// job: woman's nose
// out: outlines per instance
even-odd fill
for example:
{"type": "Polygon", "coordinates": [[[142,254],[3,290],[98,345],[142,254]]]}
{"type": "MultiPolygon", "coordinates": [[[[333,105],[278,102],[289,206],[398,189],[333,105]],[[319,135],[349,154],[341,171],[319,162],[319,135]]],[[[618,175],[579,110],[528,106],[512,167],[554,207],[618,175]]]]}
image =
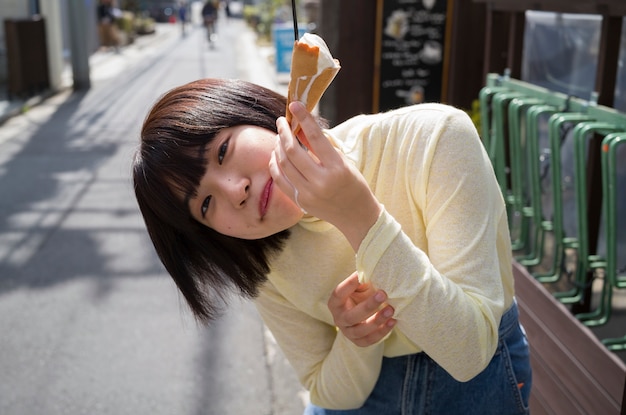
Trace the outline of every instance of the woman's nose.
{"type": "Polygon", "coordinates": [[[248,180],[242,179],[238,181],[232,180],[234,179],[229,179],[227,183],[227,197],[230,202],[233,206],[238,207],[244,206],[247,199],[249,195],[250,184],[248,180]]]}

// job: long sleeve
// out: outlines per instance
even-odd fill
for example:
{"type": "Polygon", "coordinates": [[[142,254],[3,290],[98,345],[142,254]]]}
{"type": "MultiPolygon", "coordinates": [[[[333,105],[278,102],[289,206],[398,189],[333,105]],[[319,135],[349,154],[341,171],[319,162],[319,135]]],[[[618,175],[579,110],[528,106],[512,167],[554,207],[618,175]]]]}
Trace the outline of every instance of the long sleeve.
{"type": "Polygon", "coordinates": [[[301,383],[310,393],[310,398],[313,403],[329,409],[349,409],[361,406],[374,387],[381,368],[384,345],[380,343],[366,348],[358,347],[342,335],[335,327],[310,316],[294,307],[269,283],[263,288],[263,294],[256,302],[259,312],[299,377],[301,383]]]}
{"type": "MultiPolygon", "coordinates": [[[[497,345],[499,320],[506,306],[510,305],[512,293],[508,290],[506,299],[502,278],[508,272],[501,264],[510,264],[510,252],[503,201],[490,165],[476,132],[468,117],[460,111],[441,113],[429,134],[430,139],[406,152],[406,157],[397,158],[393,171],[395,187],[410,189],[401,193],[396,191],[386,202],[392,202],[367,235],[357,254],[357,266],[362,280],[367,280],[386,291],[396,310],[397,329],[457,379],[463,381],[471,379],[483,370],[491,359],[497,345]],[[402,226],[394,217],[421,218],[419,225],[406,220],[402,226]],[[424,230],[408,236],[403,227],[424,230]],[[408,194],[407,200],[402,203],[398,194],[408,194]]],[[[420,129],[416,124],[400,127],[409,134],[420,129]]],[[[381,172],[377,179],[388,182],[391,178],[381,172]]]]}
{"type": "Polygon", "coordinates": [[[502,313],[513,301],[513,284],[509,235],[504,203],[491,166],[469,117],[461,111],[444,105],[424,104],[380,114],[355,117],[327,132],[356,165],[385,209],[362,242],[356,255],[341,233],[330,224],[312,220],[294,227],[285,248],[271,263],[272,272],[256,303],[261,315],[316,404],[329,409],[359,408],[366,399],[378,380],[383,356],[392,357],[424,351],[457,380],[469,380],[485,368],[494,353],[498,338],[498,326],[502,313]],[[327,305],[331,290],[356,270],[361,278],[386,291],[398,322],[390,334],[376,345],[361,349],[349,341],[335,327],[327,305]]]}

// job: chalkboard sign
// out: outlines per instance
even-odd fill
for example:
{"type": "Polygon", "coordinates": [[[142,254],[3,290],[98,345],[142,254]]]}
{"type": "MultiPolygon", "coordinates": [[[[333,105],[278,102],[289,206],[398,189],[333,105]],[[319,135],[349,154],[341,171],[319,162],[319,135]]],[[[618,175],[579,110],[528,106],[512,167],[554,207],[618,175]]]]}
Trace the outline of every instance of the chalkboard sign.
{"type": "Polygon", "coordinates": [[[378,0],[374,94],[374,112],[382,111],[423,102],[435,102],[441,100],[445,42],[447,0],[378,0]]]}

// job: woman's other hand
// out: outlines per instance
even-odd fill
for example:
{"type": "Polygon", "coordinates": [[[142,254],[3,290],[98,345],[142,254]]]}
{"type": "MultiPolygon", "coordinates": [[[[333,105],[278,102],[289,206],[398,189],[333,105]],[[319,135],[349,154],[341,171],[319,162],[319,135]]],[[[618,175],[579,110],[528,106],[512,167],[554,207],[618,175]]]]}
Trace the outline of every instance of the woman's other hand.
{"type": "Polygon", "coordinates": [[[312,155],[307,152],[293,135],[289,125],[283,116],[277,120],[279,139],[270,164],[270,171],[275,182],[286,194],[291,195],[294,201],[305,211],[336,226],[346,237],[356,252],[365,236],[380,214],[382,207],[373,194],[365,180],[353,163],[334,147],[323,133],[316,121],[300,102],[292,102],[289,107],[297,123],[301,126],[301,134],[305,134],[311,146],[312,155]]]}
{"type": "Polygon", "coordinates": [[[386,303],[387,297],[384,291],[375,289],[370,283],[360,283],[356,272],[340,283],[333,291],[328,302],[328,307],[334,319],[335,324],[344,336],[360,347],[370,346],[380,341],[392,330],[397,321],[393,318],[394,309],[386,303]]]}

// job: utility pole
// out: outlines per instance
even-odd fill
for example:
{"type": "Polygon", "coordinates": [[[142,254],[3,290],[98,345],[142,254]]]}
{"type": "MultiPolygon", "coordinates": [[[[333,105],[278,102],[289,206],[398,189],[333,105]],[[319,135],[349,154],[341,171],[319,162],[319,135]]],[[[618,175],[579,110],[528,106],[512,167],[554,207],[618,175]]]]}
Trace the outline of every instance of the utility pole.
{"type": "Polygon", "coordinates": [[[88,10],[91,12],[92,7],[86,7],[92,4],[92,0],[69,0],[69,6],[68,8],[69,16],[71,59],[73,74],[73,84],[75,90],[84,90],[89,89],[91,85],[90,78],[89,57],[87,37],[87,14],[88,10]]]}
{"type": "Polygon", "coordinates": [[[49,72],[50,86],[53,91],[57,91],[61,89],[62,73],[64,65],[63,56],[63,50],[61,28],[62,27],[60,6],[58,0],[41,0],[39,11],[45,20],[49,72]]]}

